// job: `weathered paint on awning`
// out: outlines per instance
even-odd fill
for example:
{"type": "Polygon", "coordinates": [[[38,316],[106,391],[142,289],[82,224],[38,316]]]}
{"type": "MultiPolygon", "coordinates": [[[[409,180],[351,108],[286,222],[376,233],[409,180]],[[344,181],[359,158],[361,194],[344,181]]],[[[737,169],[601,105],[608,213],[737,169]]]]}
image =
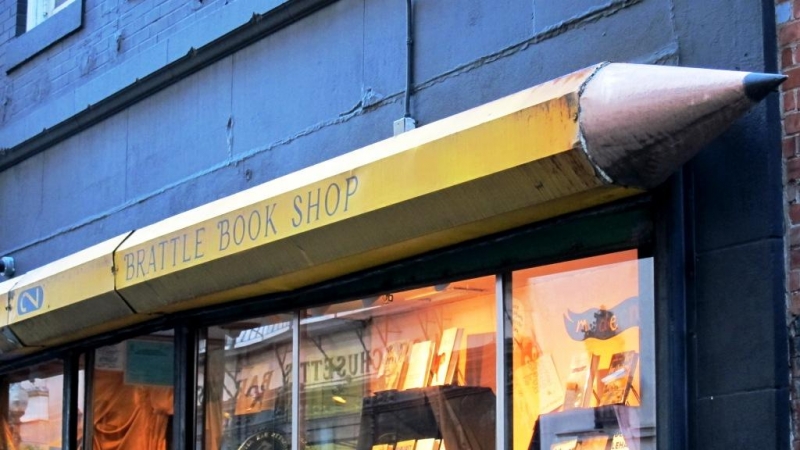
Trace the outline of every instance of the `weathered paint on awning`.
{"type": "Polygon", "coordinates": [[[15,279],[13,288],[9,291],[7,307],[9,327],[19,344],[28,347],[66,342],[118,327],[131,322],[132,310],[125,303],[115,289],[113,271],[113,252],[131,233],[126,233],[29,272],[15,279]]]}

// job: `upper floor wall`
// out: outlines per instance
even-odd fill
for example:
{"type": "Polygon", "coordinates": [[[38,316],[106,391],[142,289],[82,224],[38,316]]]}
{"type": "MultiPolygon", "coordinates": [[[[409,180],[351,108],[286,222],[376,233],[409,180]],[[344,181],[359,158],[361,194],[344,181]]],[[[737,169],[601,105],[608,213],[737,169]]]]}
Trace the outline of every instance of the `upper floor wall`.
{"type": "Polygon", "coordinates": [[[194,0],[188,1],[166,0],[74,0],[71,9],[83,9],[77,28],[60,26],[67,14],[66,10],[58,12],[24,34],[19,22],[26,0],[3,0],[0,17],[0,81],[2,100],[0,147],[13,148],[46,128],[51,127],[123,90],[181,59],[218,38],[287,4],[287,0],[194,0]]]}

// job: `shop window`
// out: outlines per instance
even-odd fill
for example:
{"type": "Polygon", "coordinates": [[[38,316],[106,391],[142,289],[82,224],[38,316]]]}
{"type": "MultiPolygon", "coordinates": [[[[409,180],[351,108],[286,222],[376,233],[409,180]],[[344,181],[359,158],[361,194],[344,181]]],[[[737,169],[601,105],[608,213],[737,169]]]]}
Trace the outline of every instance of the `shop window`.
{"type": "Polygon", "coordinates": [[[311,308],[301,312],[299,381],[300,385],[300,442],[304,449],[356,449],[435,450],[449,446],[453,448],[492,449],[495,445],[496,359],[496,290],[494,277],[483,277],[372,297],[333,305],[311,308]]]}
{"type": "Polygon", "coordinates": [[[506,302],[513,344],[511,353],[513,449],[655,449],[655,369],[653,273],[652,258],[640,259],[634,250],[513,272],[511,297],[506,302]]]}
{"type": "Polygon", "coordinates": [[[92,447],[96,450],[164,450],[170,447],[174,397],[174,339],[172,330],[130,339],[117,344],[100,348],[95,351],[92,393],[93,402],[91,435],[92,447]]]}
{"type": "Polygon", "coordinates": [[[2,419],[2,430],[3,448],[17,449],[44,450],[62,447],[62,398],[64,382],[64,366],[62,361],[55,360],[12,373],[4,377],[2,391],[5,397],[2,419]]]}
{"type": "Polygon", "coordinates": [[[198,427],[201,431],[196,448],[208,450],[250,448],[289,449],[291,442],[291,409],[292,315],[276,315],[250,319],[207,328],[199,344],[198,385],[198,427]]]}

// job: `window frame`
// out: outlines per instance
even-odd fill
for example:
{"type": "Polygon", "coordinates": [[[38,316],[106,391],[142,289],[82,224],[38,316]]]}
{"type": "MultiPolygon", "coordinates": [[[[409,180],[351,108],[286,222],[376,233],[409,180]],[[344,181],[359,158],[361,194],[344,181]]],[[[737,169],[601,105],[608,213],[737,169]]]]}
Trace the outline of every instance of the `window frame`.
{"type": "Polygon", "coordinates": [[[5,64],[5,72],[9,73],[48,48],[80,29],[83,25],[84,0],[73,0],[54,9],[50,16],[28,29],[27,24],[27,14],[28,2],[33,0],[18,0],[16,12],[16,36],[8,41],[5,64]]]}
{"type": "MultiPolygon", "coordinates": [[[[179,450],[194,448],[199,426],[197,420],[198,346],[204,328],[250,317],[281,313],[293,315],[293,344],[299,349],[300,311],[310,307],[361,298],[378,293],[409,289],[485,275],[496,275],[497,336],[506,336],[510,328],[504,317],[506,295],[511,288],[511,273],[516,270],[629,249],[639,249],[639,258],[652,257],[654,266],[656,370],[656,430],[657,448],[673,448],[685,441],[687,380],[685,331],[686,327],[682,216],[680,202],[665,189],[656,193],[577,213],[440,250],[287,293],[275,294],[175,314],[15,361],[2,369],[2,374],[52,358],[63,358],[72,375],[64,378],[73,386],[77,386],[79,365],[70,361],[83,355],[85,363],[85,405],[91,405],[93,358],[95,348],[156,331],[174,328],[175,357],[173,434],[172,449],[179,450]]],[[[497,339],[497,434],[497,448],[512,448],[511,400],[507,398],[506,382],[510,380],[509,357],[502,351],[505,339],[497,339]]],[[[64,441],[66,450],[77,449],[77,393],[77,389],[69,400],[65,399],[64,441]]],[[[299,370],[292,371],[292,449],[299,445],[299,370]]],[[[91,408],[85,406],[83,443],[91,442],[91,408]]],[[[292,353],[293,367],[299,367],[299,351],[292,353]]]]}
{"type": "Polygon", "coordinates": [[[56,14],[64,9],[76,0],[64,0],[60,5],[56,5],[57,0],[20,0],[20,5],[18,9],[21,12],[23,4],[25,7],[25,20],[24,25],[18,18],[18,34],[29,31],[52,17],[56,14]],[[32,10],[42,10],[40,20],[32,20],[32,10]],[[20,30],[21,25],[25,26],[20,30]]]}

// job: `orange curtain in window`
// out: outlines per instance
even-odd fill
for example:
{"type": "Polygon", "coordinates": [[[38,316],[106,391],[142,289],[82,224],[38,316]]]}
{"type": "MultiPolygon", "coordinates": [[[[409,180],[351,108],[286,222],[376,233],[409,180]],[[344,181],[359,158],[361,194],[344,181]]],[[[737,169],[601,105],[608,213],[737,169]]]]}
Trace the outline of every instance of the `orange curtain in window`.
{"type": "Polygon", "coordinates": [[[4,418],[1,420],[2,426],[0,441],[0,450],[15,450],[19,447],[17,445],[18,441],[15,437],[11,426],[8,421],[4,418]]]}
{"type": "Polygon", "coordinates": [[[93,446],[94,450],[167,450],[167,429],[169,417],[173,414],[173,388],[164,386],[125,385],[122,372],[98,370],[95,374],[94,387],[94,421],[93,446]]]}

